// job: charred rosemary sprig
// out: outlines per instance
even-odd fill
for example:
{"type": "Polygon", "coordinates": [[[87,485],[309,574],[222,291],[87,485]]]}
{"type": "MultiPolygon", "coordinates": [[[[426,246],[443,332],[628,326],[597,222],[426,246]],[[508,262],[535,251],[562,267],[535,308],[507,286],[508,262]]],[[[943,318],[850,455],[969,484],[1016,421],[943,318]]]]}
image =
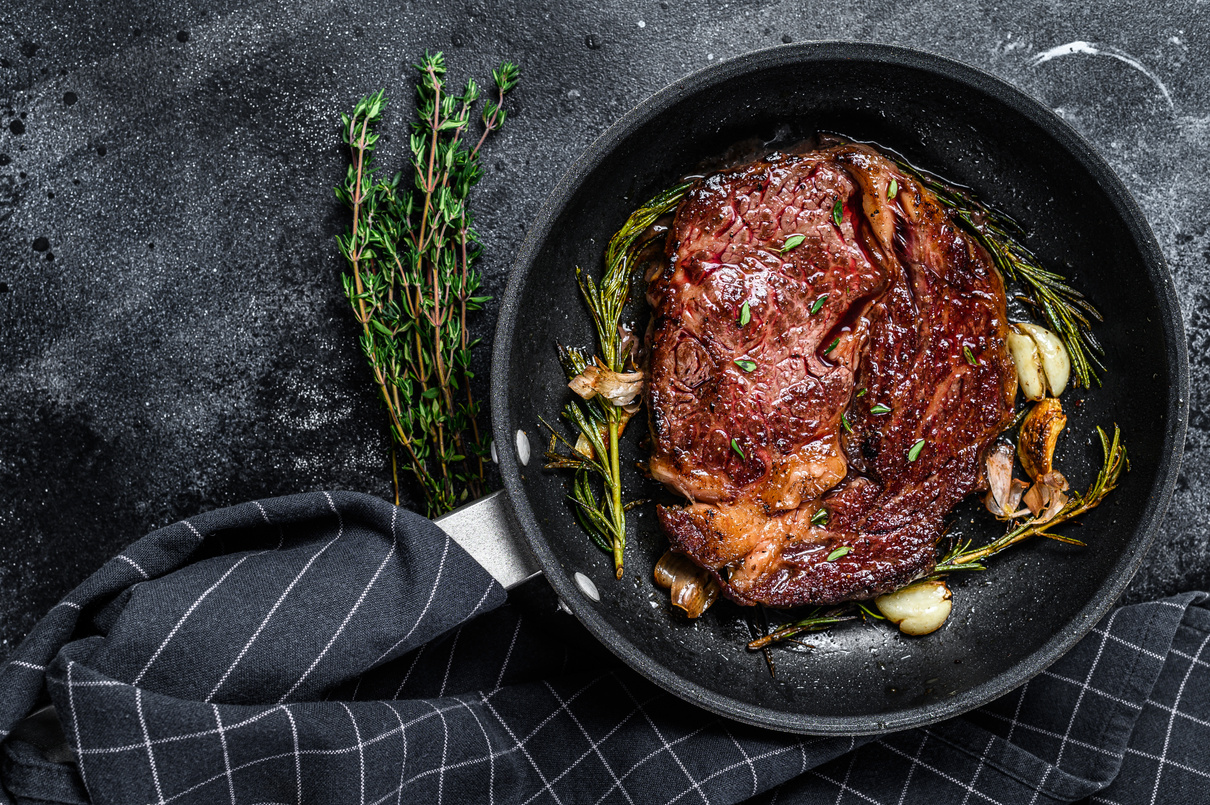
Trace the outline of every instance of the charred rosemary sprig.
{"type": "MultiPolygon", "coordinates": [[[[581,525],[599,547],[612,554],[617,579],[622,577],[626,530],[625,515],[628,506],[623,503],[619,446],[619,437],[638,406],[633,394],[614,395],[594,389],[579,392],[585,399],[572,399],[561,414],[579,435],[574,445],[553,428],[546,456],[548,469],[572,469],[575,473],[570,499],[581,525]],[[601,496],[599,502],[593,490],[593,478],[600,480],[601,496]]],[[[560,360],[570,381],[582,380],[589,376],[616,382],[640,383],[642,376],[633,364],[630,346],[620,331],[621,317],[630,293],[637,256],[655,237],[643,237],[657,219],[675,208],[691,184],[682,183],[661,193],[633,212],[620,230],[611,237],[605,253],[605,270],[599,284],[584,269],[577,267],[575,276],[596,328],[599,355],[593,359],[579,350],[560,347],[560,360]]]]}
{"type": "Polygon", "coordinates": [[[1084,494],[1075,493],[1053,518],[1043,521],[1038,518],[1028,520],[989,544],[978,548],[972,548],[969,541],[956,544],[939,562],[930,578],[939,578],[951,572],[986,569],[982,561],[993,556],[1018,543],[1035,536],[1039,536],[1083,547],[1083,541],[1053,533],[1050,529],[1075,518],[1096,507],[1116,487],[1122,471],[1129,468],[1126,448],[1121,442],[1119,429],[1115,424],[1112,438],[1098,425],[1097,430],[1103,452],[1103,463],[1096,478],[1084,494]]]}
{"type": "MultiPolygon", "coordinates": [[[[404,455],[404,466],[417,479],[431,517],[483,493],[485,447],[477,428],[480,406],[471,393],[471,351],[475,343],[467,327],[468,315],[480,309],[488,297],[476,295],[481,281],[473,265],[482,248],[467,204],[470,191],[483,175],[478,153],[487,135],[500,128],[507,116],[501,102],[518,81],[518,68],[508,61],[494,71],[497,99],[484,105],[483,134],[472,149],[465,140],[480,89],[469,80],[460,95],[447,90],[443,54],[425,55],[418,65],[417,114],[409,141],[414,180],[404,184],[399,174],[388,180],[380,179],[373,158],[378,136],[375,130],[388,103],[384,90],[361,99],[351,115],[342,115],[342,138],[350,150],[351,164],[335,195],[352,212],[351,230],[336,239],[349,267],[343,285],[361,329],[360,343],[388,413],[393,442],[404,455]]],[[[398,472],[394,472],[395,498],[399,502],[398,472]]]]}
{"type": "Polygon", "coordinates": [[[1043,267],[1037,257],[1020,243],[1023,232],[1013,220],[976,199],[969,191],[948,184],[937,177],[919,170],[902,160],[896,159],[897,165],[933,192],[944,206],[951,210],[958,220],[987,250],[1004,276],[1022,283],[1027,290],[1023,300],[1038,312],[1063,341],[1071,360],[1077,385],[1090,389],[1093,382],[1101,384],[1095,370],[1104,368],[1097,356],[1105,354],[1102,347],[1091,331],[1092,321],[1102,322],[1102,316],[1083,294],[1071,287],[1062,276],[1043,267]]]}
{"type": "Polygon", "coordinates": [[[747,644],[747,648],[754,651],[763,649],[772,644],[788,640],[804,633],[826,631],[836,624],[857,619],[860,605],[852,604],[830,609],[816,607],[809,610],[807,615],[793,622],[782,625],[767,635],[753,640],[747,644]]]}

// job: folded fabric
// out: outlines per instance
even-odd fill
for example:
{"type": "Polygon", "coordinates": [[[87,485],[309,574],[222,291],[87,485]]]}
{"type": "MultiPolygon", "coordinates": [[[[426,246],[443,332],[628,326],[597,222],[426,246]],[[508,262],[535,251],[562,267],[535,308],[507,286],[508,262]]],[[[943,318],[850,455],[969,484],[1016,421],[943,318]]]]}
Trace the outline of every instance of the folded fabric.
{"type": "Polygon", "coordinates": [[[654,803],[814,802],[923,803],[1196,802],[1210,789],[1210,617],[1201,593],[1118,609],[1051,669],[1000,701],[948,723],[878,738],[804,737],[755,729],[715,717],[654,687],[623,666],[556,607],[553,592],[540,580],[507,596],[482,568],[430,521],[369,496],[332,492],[261,501],[208,513],[155,532],[132,544],[53,608],[0,668],[0,800],[5,802],[186,803],[654,803]],[[72,755],[39,749],[38,723],[21,719],[50,701],[72,755]]]}

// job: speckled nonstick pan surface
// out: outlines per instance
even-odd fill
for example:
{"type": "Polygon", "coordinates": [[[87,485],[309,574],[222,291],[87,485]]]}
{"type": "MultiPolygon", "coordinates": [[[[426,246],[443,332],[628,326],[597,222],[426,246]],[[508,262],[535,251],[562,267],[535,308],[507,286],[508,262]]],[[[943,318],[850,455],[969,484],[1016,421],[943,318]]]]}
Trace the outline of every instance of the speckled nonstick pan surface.
{"type": "MultiPolygon", "coordinates": [[[[1178,472],[1187,416],[1188,367],[1182,325],[1170,275],[1140,209],[1105,162],[1061,119],[1006,83],[978,70],[925,53],[869,44],[815,43],[759,51],[698,72],[670,86],[624,116],[583,154],[548,197],[518,255],[502,305],[493,358],[492,405],[495,443],[511,445],[517,429],[527,432],[535,457],[522,466],[513,450],[501,450],[500,465],[510,503],[546,576],[580,622],[630,666],[668,691],[714,712],[748,723],[801,733],[869,734],[919,726],[957,715],[1004,694],[1043,670],[1079,640],[1115,602],[1142,561],[1166,508],[1178,472]],[[851,625],[809,638],[812,649],[777,649],[774,679],[760,654],[747,652],[748,628],[742,609],[724,601],[695,621],[686,621],[651,580],[651,567],[667,546],[650,505],[630,513],[625,579],[613,581],[611,562],[578,527],[566,499],[570,476],[541,469],[546,435],[538,417],[554,422],[569,393],[554,345],[592,345],[591,324],[574,282],[575,265],[601,270],[603,246],[635,206],[736,142],[753,136],[789,142],[820,130],[834,131],[894,148],[914,163],[969,187],[1025,225],[1028,245],[1088,295],[1106,317],[1096,331],[1106,350],[1103,388],[1064,395],[1069,424],[1056,456],[1076,487],[1085,488],[1101,459],[1093,426],[1121,424],[1132,469],[1108,501],[1067,531],[1089,543],[1082,549],[1039,539],[997,557],[988,571],[954,580],[954,613],[942,630],[924,638],[909,638],[886,626],[851,625]],[[576,571],[594,580],[601,599],[593,602],[572,580],[576,571]]],[[[953,532],[985,541],[1002,528],[969,500],[954,513],[953,532]]],[[[628,497],[660,498],[662,491],[635,472],[628,482],[628,497]]],[[[637,462],[642,428],[629,428],[626,448],[637,462]]]]}

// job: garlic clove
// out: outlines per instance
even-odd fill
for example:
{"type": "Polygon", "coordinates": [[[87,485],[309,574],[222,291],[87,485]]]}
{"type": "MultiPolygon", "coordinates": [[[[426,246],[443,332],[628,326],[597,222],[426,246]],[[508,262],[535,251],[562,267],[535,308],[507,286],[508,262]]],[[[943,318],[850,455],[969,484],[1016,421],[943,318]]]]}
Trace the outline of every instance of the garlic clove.
{"type": "Polygon", "coordinates": [[[891,593],[879,596],[873,601],[879,610],[905,634],[916,636],[926,635],[941,628],[952,610],[952,594],[944,580],[929,580],[914,583],[891,593]]]}
{"type": "Polygon", "coordinates": [[[1053,467],[1053,456],[1057,441],[1067,421],[1060,401],[1056,398],[1047,398],[1036,403],[1023,420],[1019,432],[1017,452],[1023,467],[1030,478],[1036,480],[1052,471],[1053,467]]]}
{"type": "Polygon", "coordinates": [[[1025,397],[1030,400],[1041,400],[1046,394],[1046,382],[1042,367],[1041,358],[1035,340],[1016,323],[1009,326],[1007,338],[1007,346],[1016,369],[1020,387],[1025,397]]]}
{"type": "Polygon", "coordinates": [[[711,575],[685,555],[670,550],[664,554],[653,569],[653,574],[657,584],[670,590],[671,603],[685,611],[688,618],[697,618],[714,603],[720,592],[720,588],[711,575]]]}
{"type": "Polygon", "coordinates": [[[1035,343],[1046,384],[1051,394],[1056,397],[1062,394],[1069,380],[1071,368],[1069,356],[1060,338],[1054,332],[1035,324],[1022,322],[1015,325],[1028,334],[1035,343]]]}

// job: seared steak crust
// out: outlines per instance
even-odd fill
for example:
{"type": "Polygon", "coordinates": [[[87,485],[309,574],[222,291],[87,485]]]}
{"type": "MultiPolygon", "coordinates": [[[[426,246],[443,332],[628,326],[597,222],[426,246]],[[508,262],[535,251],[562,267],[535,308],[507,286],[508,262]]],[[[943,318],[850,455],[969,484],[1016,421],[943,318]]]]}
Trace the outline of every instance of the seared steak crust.
{"type": "Polygon", "coordinates": [[[958,228],[926,190],[869,147],[847,144],[796,155],[779,154],[702,179],[682,202],[669,235],[667,265],[648,287],[653,313],[650,337],[651,474],[691,501],[685,508],[660,507],[658,516],[674,547],[714,573],[728,596],[741,603],[784,607],[865,598],[896,588],[932,569],[944,517],[959,500],[981,485],[984,451],[1011,418],[1016,379],[1005,345],[1007,323],[1003,282],[985,251],[958,228]],[[850,552],[830,562],[826,558],[843,546],[850,552]]]}

